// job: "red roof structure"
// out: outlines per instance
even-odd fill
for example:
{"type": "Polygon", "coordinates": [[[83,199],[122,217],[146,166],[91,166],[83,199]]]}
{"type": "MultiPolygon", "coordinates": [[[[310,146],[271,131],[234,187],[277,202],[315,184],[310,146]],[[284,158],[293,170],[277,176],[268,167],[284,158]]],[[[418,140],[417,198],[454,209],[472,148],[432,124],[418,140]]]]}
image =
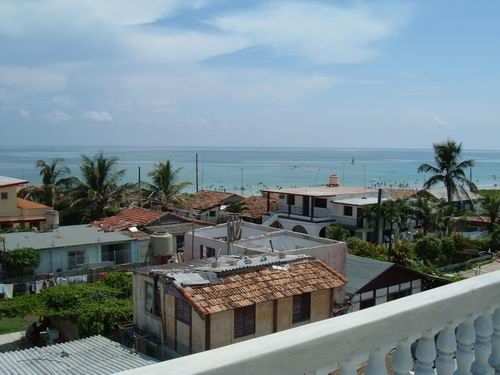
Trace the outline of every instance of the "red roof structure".
{"type": "Polygon", "coordinates": [[[156,211],[137,207],[133,207],[122,211],[116,215],[97,220],[91,223],[92,226],[98,227],[106,231],[118,231],[125,230],[132,227],[142,227],[150,225],[157,221],[167,214],[166,212],[156,211]]]}

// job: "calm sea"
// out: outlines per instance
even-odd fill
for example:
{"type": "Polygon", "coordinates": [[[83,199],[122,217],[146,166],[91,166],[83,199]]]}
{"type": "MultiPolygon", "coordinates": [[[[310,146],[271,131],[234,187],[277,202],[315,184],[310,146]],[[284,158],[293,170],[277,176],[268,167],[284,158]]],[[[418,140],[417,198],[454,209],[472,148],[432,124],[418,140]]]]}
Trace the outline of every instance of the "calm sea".
{"type": "MultiPolygon", "coordinates": [[[[138,167],[141,166],[142,180],[148,180],[147,174],[156,162],[169,159],[176,168],[181,168],[180,179],[189,181],[195,183],[195,153],[199,154],[199,185],[206,189],[226,189],[240,192],[243,184],[245,194],[256,193],[261,187],[272,187],[309,186],[327,183],[329,175],[335,173],[340,176],[344,185],[372,187],[378,185],[389,187],[420,187],[426,176],[417,172],[417,167],[423,162],[432,162],[432,150],[368,149],[293,148],[237,148],[111,147],[4,147],[0,146],[0,175],[26,179],[35,184],[41,181],[35,166],[36,159],[49,160],[56,157],[63,157],[74,175],[79,176],[79,162],[82,154],[91,155],[101,150],[106,154],[119,157],[119,167],[126,170],[126,181],[136,181],[138,177],[138,167]]],[[[500,151],[483,151],[467,150],[463,157],[475,159],[477,165],[472,169],[473,180],[479,185],[495,185],[500,177],[500,151]]]]}

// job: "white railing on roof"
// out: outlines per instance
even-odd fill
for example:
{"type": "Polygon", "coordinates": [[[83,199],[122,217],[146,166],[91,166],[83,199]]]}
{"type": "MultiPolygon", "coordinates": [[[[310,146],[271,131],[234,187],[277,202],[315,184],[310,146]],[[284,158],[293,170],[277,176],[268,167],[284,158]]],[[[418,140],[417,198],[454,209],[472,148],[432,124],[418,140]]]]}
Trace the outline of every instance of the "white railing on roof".
{"type": "Polygon", "coordinates": [[[216,375],[285,374],[327,374],[338,368],[341,375],[355,375],[360,365],[365,364],[367,375],[387,374],[386,362],[390,364],[391,371],[397,375],[417,374],[460,375],[480,375],[500,374],[500,271],[462,281],[346,315],[325,320],[220,348],[125,372],[130,375],[135,374],[211,374],[216,375]]]}

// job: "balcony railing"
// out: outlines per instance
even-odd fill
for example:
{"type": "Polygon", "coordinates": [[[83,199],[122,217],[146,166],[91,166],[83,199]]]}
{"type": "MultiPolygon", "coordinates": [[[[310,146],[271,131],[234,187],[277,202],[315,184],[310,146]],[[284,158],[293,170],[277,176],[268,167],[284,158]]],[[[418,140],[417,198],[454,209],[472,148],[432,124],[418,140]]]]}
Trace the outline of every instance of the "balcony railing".
{"type": "Polygon", "coordinates": [[[487,375],[500,374],[500,271],[451,284],[367,309],[239,343],[129,371],[125,374],[211,374],[215,375],[286,374],[327,374],[338,368],[340,375],[356,375],[358,367],[365,363],[367,375],[394,374],[438,375],[487,375]]]}

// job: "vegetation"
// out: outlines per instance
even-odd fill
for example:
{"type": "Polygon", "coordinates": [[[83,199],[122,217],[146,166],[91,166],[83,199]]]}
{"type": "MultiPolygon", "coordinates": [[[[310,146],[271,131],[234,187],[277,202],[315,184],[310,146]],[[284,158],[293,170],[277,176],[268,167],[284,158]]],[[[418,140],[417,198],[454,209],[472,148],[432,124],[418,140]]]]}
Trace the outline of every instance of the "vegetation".
{"type": "Polygon", "coordinates": [[[131,275],[110,273],[103,281],[96,283],[58,286],[42,290],[40,294],[18,296],[12,299],[0,301],[0,320],[6,317],[13,318],[20,318],[30,315],[45,316],[52,319],[56,318],[70,320],[78,324],[82,336],[108,333],[115,329],[120,322],[132,319],[133,312],[132,287],[131,275]]]}
{"type": "Polygon", "coordinates": [[[180,202],[182,196],[181,194],[182,190],[191,184],[190,182],[179,182],[178,179],[181,168],[175,169],[172,166],[169,160],[165,162],[156,163],[149,175],[152,179],[152,184],[147,184],[143,192],[147,199],[157,201],[165,208],[169,206],[169,204],[180,202]]]}
{"type": "Polygon", "coordinates": [[[434,152],[435,166],[425,163],[419,166],[418,172],[423,173],[431,173],[432,175],[424,184],[424,188],[427,189],[439,184],[443,184],[447,192],[447,200],[449,203],[453,201],[453,197],[462,192],[466,197],[470,194],[464,187],[468,187],[469,191],[474,193],[478,191],[477,187],[472,181],[467,178],[465,173],[466,169],[471,168],[474,164],[474,160],[461,160],[462,144],[457,144],[454,140],[449,140],[443,143],[433,144],[434,152]]]}
{"type": "Polygon", "coordinates": [[[364,241],[356,237],[349,237],[347,240],[347,245],[349,249],[351,254],[359,256],[364,257],[380,260],[388,260],[387,251],[384,247],[370,242],[364,241]]]}
{"type": "Polygon", "coordinates": [[[228,206],[225,211],[231,213],[243,213],[248,208],[247,203],[243,200],[239,201],[231,202],[228,206]]]}
{"type": "Polygon", "coordinates": [[[487,193],[482,200],[481,204],[482,210],[482,214],[488,217],[490,221],[488,225],[488,230],[490,234],[495,230],[495,227],[499,220],[500,216],[500,195],[497,194],[487,193]]]}
{"type": "Polygon", "coordinates": [[[5,318],[0,319],[0,335],[10,333],[23,331],[33,322],[38,320],[31,316],[27,316],[25,317],[19,317],[9,318],[3,317],[5,318]]]}
{"type": "Polygon", "coordinates": [[[346,241],[350,235],[350,234],[349,230],[337,225],[330,225],[326,230],[326,237],[329,239],[340,241],[346,241]]]}
{"type": "Polygon", "coordinates": [[[20,248],[5,253],[0,259],[0,261],[4,267],[7,272],[9,277],[17,276],[21,276],[28,275],[32,273],[34,268],[38,266],[40,262],[40,253],[32,248],[20,248]]]}

